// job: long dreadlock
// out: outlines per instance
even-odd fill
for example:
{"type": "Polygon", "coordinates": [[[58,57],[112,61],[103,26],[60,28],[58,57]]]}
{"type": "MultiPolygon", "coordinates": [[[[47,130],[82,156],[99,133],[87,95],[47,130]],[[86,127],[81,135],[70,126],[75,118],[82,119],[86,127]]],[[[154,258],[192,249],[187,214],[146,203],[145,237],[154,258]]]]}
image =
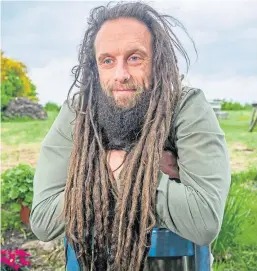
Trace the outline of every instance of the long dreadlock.
{"type": "Polygon", "coordinates": [[[179,51],[189,65],[190,61],[179,40],[172,31],[172,23],[186,29],[175,19],[167,15],[161,15],[151,7],[146,4],[138,2],[130,3],[125,2],[114,5],[101,6],[92,10],[88,22],[88,27],[79,54],[79,65],[73,68],[75,80],[68,95],[68,99],[72,89],[75,85],[81,90],[72,97],[72,106],[76,112],[74,135],[74,145],[70,160],[67,183],[65,193],[65,205],[64,210],[66,225],[66,232],[67,242],[72,245],[82,270],[142,270],[151,244],[151,232],[156,222],[155,206],[160,158],[161,158],[165,142],[169,135],[175,108],[181,97],[181,88],[175,49],[179,51]],[[120,183],[119,189],[107,162],[107,152],[104,148],[101,135],[96,119],[96,94],[99,77],[95,58],[94,43],[97,34],[102,25],[107,21],[122,17],[135,18],[145,24],[152,35],[152,43],[153,55],[151,99],[139,140],[131,149],[127,156],[122,170],[119,177],[120,183]]]}

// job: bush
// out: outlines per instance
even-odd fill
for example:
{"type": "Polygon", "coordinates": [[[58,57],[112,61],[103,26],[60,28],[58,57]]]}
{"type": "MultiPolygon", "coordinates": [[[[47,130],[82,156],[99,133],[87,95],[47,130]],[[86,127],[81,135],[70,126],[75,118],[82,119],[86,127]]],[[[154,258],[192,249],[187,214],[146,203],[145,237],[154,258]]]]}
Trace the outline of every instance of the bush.
{"type": "Polygon", "coordinates": [[[247,104],[243,105],[238,102],[229,101],[223,100],[221,103],[221,109],[225,111],[238,110],[251,110],[252,108],[253,107],[249,104],[247,104]]]}
{"type": "Polygon", "coordinates": [[[2,221],[1,230],[4,231],[8,229],[20,228],[21,222],[19,215],[21,206],[19,205],[21,204],[30,208],[31,208],[33,196],[33,181],[35,169],[29,166],[30,165],[21,164],[16,167],[8,170],[1,174],[1,193],[2,221]]]}
{"type": "Polygon", "coordinates": [[[18,97],[26,97],[31,100],[38,101],[36,90],[36,86],[32,82],[28,75],[27,68],[25,64],[21,62],[15,60],[4,56],[4,54],[1,50],[1,111],[3,111],[7,108],[8,104],[13,98],[18,97]]]}
{"type": "Polygon", "coordinates": [[[50,102],[48,102],[44,107],[45,110],[48,111],[60,111],[61,107],[62,106],[58,106],[56,103],[50,102]]]}

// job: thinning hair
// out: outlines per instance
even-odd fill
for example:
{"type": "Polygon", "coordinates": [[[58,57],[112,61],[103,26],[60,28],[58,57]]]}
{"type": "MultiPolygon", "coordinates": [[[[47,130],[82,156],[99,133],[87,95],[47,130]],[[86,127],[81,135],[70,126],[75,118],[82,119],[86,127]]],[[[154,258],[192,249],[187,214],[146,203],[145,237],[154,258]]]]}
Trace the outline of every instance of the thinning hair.
{"type": "Polygon", "coordinates": [[[82,270],[142,270],[151,245],[151,232],[156,223],[156,194],[158,183],[159,166],[165,143],[169,135],[176,106],[180,100],[182,91],[175,50],[181,53],[189,65],[189,59],[179,40],[172,30],[174,24],[185,29],[175,18],[167,15],[162,15],[145,3],[137,2],[124,2],[95,8],[91,11],[86,32],[79,53],[79,64],[73,68],[75,79],[68,95],[68,100],[72,101],[71,106],[76,112],[76,116],[74,128],[74,144],[70,160],[65,195],[64,213],[66,224],[65,230],[68,243],[72,245],[82,270]],[[96,118],[96,94],[99,78],[95,56],[94,43],[97,34],[101,27],[106,21],[118,19],[119,18],[134,18],[143,23],[147,26],[152,36],[152,48],[153,52],[152,67],[152,82],[150,104],[144,122],[140,137],[128,153],[119,177],[120,184],[119,189],[107,161],[107,152],[103,145],[102,136],[96,118]],[[75,87],[79,87],[79,91],[71,97],[71,91],[75,87]]]}

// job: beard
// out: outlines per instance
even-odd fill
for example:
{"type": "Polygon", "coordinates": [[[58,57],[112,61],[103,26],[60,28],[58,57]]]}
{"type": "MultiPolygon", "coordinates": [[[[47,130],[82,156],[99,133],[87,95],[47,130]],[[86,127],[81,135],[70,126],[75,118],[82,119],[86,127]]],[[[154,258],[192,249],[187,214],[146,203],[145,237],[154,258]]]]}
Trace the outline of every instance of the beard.
{"type": "Polygon", "coordinates": [[[116,105],[117,106],[124,109],[126,108],[127,109],[132,108],[135,106],[143,91],[145,90],[144,87],[136,83],[132,80],[125,84],[123,84],[123,89],[130,89],[134,90],[133,93],[133,94],[126,96],[128,95],[122,96],[124,95],[118,96],[114,95],[113,91],[114,87],[112,85],[106,84],[102,84],[102,88],[107,96],[112,97],[116,105]]]}
{"type": "Polygon", "coordinates": [[[135,97],[131,104],[133,103],[133,107],[122,107],[117,104],[114,98],[110,95],[110,91],[102,90],[99,86],[97,93],[97,120],[105,149],[109,150],[114,149],[121,149],[129,151],[138,140],[141,136],[141,132],[150,103],[151,93],[148,89],[138,88],[133,89],[137,89],[135,97]]]}

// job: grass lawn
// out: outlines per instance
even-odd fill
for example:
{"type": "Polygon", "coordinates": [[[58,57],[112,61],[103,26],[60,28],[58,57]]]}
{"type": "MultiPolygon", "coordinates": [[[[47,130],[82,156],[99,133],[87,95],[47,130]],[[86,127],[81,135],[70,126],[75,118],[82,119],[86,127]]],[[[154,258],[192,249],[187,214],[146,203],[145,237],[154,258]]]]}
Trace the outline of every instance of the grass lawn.
{"type": "Polygon", "coordinates": [[[257,167],[257,126],[252,133],[248,132],[249,128],[249,124],[251,113],[251,111],[228,111],[229,115],[228,119],[220,120],[221,127],[225,133],[228,145],[230,152],[232,172],[237,172],[245,170],[251,167],[257,167]]]}
{"type": "Polygon", "coordinates": [[[20,163],[24,163],[29,164],[34,167],[36,166],[40,148],[40,144],[43,139],[54,121],[58,113],[56,112],[48,112],[48,120],[41,120],[10,122],[2,122],[1,137],[1,156],[2,170],[4,170],[16,166],[20,163]]]}
{"type": "Polygon", "coordinates": [[[257,236],[256,232],[257,226],[257,126],[252,133],[248,133],[251,111],[229,111],[229,118],[225,120],[220,120],[220,124],[225,133],[228,146],[230,151],[231,165],[233,173],[232,180],[232,185],[227,203],[223,222],[222,229],[216,241],[216,246],[213,246],[216,260],[222,255],[219,262],[214,263],[214,271],[257,271],[257,236]]]}
{"type": "MultiPolygon", "coordinates": [[[[2,138],[1,154],[2,170],[15,166],[21,162],[30,164],[30,165],[35,166],[37,160],[41,142],[48,131],[57,115],[57,112],[48,112],[48,119],[45,121],[10,122],[3,122],[1,134],[2,138]]],[[[224,120],[220,120],[220,124],[226,135],[228,146],[230,151],[232,172],[239,172],[248,169],[249,167],[257,165],[257,127],[252,133],[248,133],[251,111],[230,111],[228,119],[224,120]]]]}
{"type": "Polygon", "coordinates": [[[55,119],[58,113],[59,112],[48,112],[48,116],[47,120],[42,120],[22,121],[2,122],[2,142],[7,145],[13,146],[22,145],[20,144],[40,143],[48,131],[55,119]]]}

